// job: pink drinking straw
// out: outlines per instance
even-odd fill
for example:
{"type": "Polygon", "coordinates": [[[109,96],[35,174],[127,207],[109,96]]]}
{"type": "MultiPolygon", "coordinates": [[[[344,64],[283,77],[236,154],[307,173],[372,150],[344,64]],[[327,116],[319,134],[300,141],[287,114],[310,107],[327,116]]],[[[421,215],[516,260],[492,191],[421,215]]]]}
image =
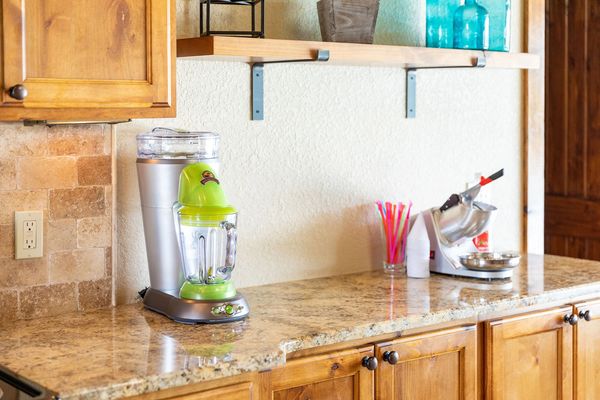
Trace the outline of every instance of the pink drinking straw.
{"type": "MultiPolygon", "coordinates": [[[[396,223],[396,206],[395,204],[391,204],[391,217],[390,236],[390,240],[391,248],[390,252],[392,256],[393,257],[393,251],[395,246],[395,235],[394,235],[396,223]]],[[[393,258],[392,259],[391,261],[393,264],[393,258]]]]}
{"type": "MultiPolygon", "coordinates": [[[[409,202],[408,208],[407,215],[404,228],[402,233],[402,237],[405,238],[407,233],[408,233],[408,227],[410,220],[410,214],[412,206],[412,202],[409,202]]],[[[407,240],[403,240],[402,248],[402,252],[401,256],[403,260],[405,256],[406,246],[406,244],[407,240]]]]}
{"type": "Polygon", "coordinates": [[[402,220],[402,218],[401,218],[405,208],[405,206],[403,203],[399,203],[398,206],[398,212],[397,219],[398,217],[398,222],[396,225],[396,227],[394,235],[394,245],[392,250],[393,258],[393,263],[397,263],[397,250],[399,246],[400,245],[398,236],[399,228],[401,224],[402,220]]]}
{"type": "Polygon", "coordinates": [[[385,209],[381,201],[377,201],[376,203],[378,207],[382,220],[384,231],[386,238],[386,246],[387,260],[389,263],[390,255],[390,250],[389,246],[387,242],[388,241],[388,237],[387,233],[388,229],[386,221],[386,214],[385,209]]]}

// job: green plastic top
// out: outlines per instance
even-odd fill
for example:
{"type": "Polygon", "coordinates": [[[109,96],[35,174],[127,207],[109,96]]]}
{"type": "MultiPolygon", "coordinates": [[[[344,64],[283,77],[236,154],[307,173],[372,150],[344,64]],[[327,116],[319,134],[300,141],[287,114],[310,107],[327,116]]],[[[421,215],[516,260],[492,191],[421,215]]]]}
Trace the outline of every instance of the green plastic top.
{"type": "Polygon", "coordinates": [[[197,163],[188,166],[183,169],[180,175],[178,202],[181,206],[180,213],[184,215],[192,216],[196,215],[206,217],[232,214],[238,212],[233,206],[229,204],[213,169],[207,163],[197,163]]]}

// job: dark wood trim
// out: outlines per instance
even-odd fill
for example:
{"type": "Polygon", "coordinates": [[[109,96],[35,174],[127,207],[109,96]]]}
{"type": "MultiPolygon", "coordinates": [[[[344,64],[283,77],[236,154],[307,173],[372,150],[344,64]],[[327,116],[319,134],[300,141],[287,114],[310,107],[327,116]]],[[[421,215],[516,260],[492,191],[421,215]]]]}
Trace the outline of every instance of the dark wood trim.
{"type": "Polygon", "coordinates": [[[576,237],[600,239],[600,203],[596,201],[584,200],[571,197],[554,196],[546,195],[546,234],[553,235],[571,237],[576,237]]]}

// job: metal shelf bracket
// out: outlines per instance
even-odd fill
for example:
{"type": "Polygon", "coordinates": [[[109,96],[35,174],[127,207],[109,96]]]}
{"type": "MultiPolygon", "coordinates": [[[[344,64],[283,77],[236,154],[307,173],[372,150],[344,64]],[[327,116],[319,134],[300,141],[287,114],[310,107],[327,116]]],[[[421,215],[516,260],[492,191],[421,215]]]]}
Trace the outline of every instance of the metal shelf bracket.
{"type": "Polygon", "coordinates": [[[451,66],[429,67],[408,68],[406,72],[406,119],[412,119],[416,118],[416,101],[417,79],[417,70],[422,69],[444,69],[467,68],[484,68],[487,63],[487,58],[484,51],[483,55],[476,58],[472,66],[451,66]]]}
{"type": "Polygon", "coordinates": [[[329,50],[319,49],[315,57],[310,59],[282,60],[251,63],[251,73],[252,109],[252,120],[257,121],[264,120],[264,68],[265,64],[295,63],[302,62],[327,62],[330,58],[330,54],[329,50]]]}

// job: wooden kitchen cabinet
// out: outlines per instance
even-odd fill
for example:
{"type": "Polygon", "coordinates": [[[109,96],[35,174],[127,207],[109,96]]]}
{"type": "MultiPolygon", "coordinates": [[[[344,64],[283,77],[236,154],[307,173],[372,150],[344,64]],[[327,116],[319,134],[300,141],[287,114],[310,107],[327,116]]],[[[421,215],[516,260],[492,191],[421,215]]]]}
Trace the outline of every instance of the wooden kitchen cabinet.
{"type": "Polygon", "coordinates": [[[373,357],[373,345],[362,348],[345,350],[326,354],[313,356],[289,361],[285,367],[273,370],[270,374],[270,381],[268,399],[281,400],[372,400],[374,393],[374,372],[363,365],[363,358],[368,357],[373,357]]]}
{"type": "Polygon", "coordinates": [[[594,301],[575,305],[575,315],[578,315],[579,321],[575,329],[575,391],[577,400],[596,400],[600,398],[600,301],[594,301]]]}
{"type": "Polygon", "coordinates": [[[130,118],[175,116],[175,0],[84,0],[68,2],[61,0],[3,0],[2,5],[2,34],[1,53],[2,95],[0,107],[0,120],[112,120],[130,118]],[[23,94],[22,87],[26,87],[27,95],[23,94]]]}
{"type": "Polygon", "coordinates": [[[376,398],[382,400],[477,400],[477,328],[473,325],[417,335],[382,343],[376,345],[376,354],[381,363],[377,371],[376,382],[376,398]]]}
{"type": "Polygon", "coordinates": [[[573,307],[563,307],[554,309],[490,321],[486,322],[486,361],[485,382],[486,400],[505,400],[520,399],[537,400],[572,399],[573,384],[573,326],[566,322],[563,317],[572,315],[573,307]]]}
{"type": "Polygon", "coordinates": [[[249,373],[251,374],[240,375],[222,379],[168,389],[127,398],[127,400],[209,400],[213,399],[226,400],[258,400],[264,397],[260,395],[261,385],[261,375],[258,373],[249,373]]]}

